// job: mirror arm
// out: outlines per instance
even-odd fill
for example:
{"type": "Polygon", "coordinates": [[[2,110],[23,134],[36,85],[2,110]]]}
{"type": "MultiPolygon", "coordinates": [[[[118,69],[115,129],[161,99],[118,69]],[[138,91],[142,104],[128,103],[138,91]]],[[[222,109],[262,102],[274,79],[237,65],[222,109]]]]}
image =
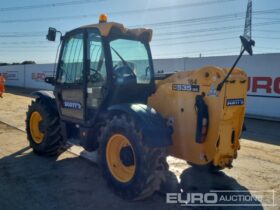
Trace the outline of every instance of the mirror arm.
{"type": "Polygon", "coordinates": [[[227,80],[234,69],[238,63],[242,56],[246,50],[244,47],[239,56],[230,70],[222,82],[218,84],[220,85],[217,86],[217,91],[221,91],[221,88],[222,90],[224,84],[227,80]]]}
{"type": "Polygon", "coordinates": [[[63,37],[63,35],[61,31],[55,30],[57,31],[55,32],[60,34],[60,41],[62,41],[63,37]]]}

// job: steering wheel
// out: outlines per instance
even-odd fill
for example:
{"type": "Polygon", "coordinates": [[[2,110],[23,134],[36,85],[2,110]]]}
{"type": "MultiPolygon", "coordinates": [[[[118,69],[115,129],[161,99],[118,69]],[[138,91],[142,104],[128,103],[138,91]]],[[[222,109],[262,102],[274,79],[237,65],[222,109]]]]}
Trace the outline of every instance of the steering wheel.
{"type": "Polygon", "coordinates": [[[89,80],[95,83],[96,82],[100,82],[104,81],[104,79],[101,73],[95,69],[91,68],[90,67],[90,71],[95,72],[89,76],[89,80]]]}
{"type": "Polygon", "coordinates": [[[122,66],[116,65],[113,67],[113,71],[114,71],[116,76],[118,77],[122,77],[131,76],[136,77],[136,76],[132,69],[127,65],[122,66]]]}

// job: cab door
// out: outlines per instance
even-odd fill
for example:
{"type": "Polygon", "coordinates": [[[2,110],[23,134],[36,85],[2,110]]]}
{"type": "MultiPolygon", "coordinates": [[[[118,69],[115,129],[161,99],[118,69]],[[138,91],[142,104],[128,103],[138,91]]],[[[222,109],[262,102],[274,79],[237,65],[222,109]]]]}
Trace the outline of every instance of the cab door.
{"type": "Polygon", "coordinates": [[[85,109],[86,111],[85,95],[86,91],[85,90],[85,72],[86,67],[85,62],[85,34],[84,30],[77,30],[68,34],[64,38],[57,70],[57,84],[54,93],[56,95],[57,105],[58,105],[61,118],[65,120],[69,120],[79,122],[83,122],[85,119],[85,109]]]}
{"type": "Polygon", "coordinates": [[[87,60],[86,58],[88,68],[87,75],[87,96],[86,100],[87,108],[87,115],[86,113],[87,118],[86,120],[94,119],[94,117],[99,109],[103,104],[107,94],[108,88],[108,77],[107,70],[108,62],[106,58],[102,38],[98,30],[91,29],[87,31],[87,60]]]}

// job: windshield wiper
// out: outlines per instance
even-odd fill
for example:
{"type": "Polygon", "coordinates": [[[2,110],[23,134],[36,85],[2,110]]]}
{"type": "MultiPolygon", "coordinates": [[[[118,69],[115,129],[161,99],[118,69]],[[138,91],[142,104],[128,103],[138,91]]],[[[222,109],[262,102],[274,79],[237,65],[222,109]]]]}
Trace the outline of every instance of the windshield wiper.
{"type": "Polygon", "coordinates": [[[112,47],[111,48],[117,55],[121,60],[125,66],[128,66],[127,62],[126,62],[120,54],[112,47]]]}

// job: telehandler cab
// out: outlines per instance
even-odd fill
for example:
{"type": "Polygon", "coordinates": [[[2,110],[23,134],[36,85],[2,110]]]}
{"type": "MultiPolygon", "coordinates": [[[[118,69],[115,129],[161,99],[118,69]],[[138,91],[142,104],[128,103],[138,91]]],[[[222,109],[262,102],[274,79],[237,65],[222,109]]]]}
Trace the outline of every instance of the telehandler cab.
{"type": "MultiPolygon", "coordinates": [[[[106,15],[101,15],[99,24],[83,26],[66,33],[61,39],[61,49],[55,77],[48,77],[44,80],[54,86],[54,91],[39,91],[34,93],[36,100],[32,102],[27,113],[26,128],[28,139],[35,153],[42,155],[55,155],[62,151],[66,142],[72,139],[79,139],[79,143],[86,151],[98,151],[99,161],[104,177],[117,194],[126,199],[138,199],[146,197],[158,190],[162,182],[166,179],[165,175],[168,168],[166,157],[170,155],[182,159],[195,166],[203,166],[219,169],[231,167],[233,159],[237,157],[237,152],[240,148],[239,140],[244,119],[247,85],[247,76],[243,71],[234,67],[246,49],[251,55],[253,42],[241,36],[244,48],[235,64],[231,70],[210,66],[189,72],[180,72],[162,77],[155,77],[152,57],[149,44],[152,38],[152,30],[140,28],[136,29],[127,29],[121,24],[107,21],[106,15]]],[[[58,30],[50,28],[46,39],[55,41],[58,30]]]]}

